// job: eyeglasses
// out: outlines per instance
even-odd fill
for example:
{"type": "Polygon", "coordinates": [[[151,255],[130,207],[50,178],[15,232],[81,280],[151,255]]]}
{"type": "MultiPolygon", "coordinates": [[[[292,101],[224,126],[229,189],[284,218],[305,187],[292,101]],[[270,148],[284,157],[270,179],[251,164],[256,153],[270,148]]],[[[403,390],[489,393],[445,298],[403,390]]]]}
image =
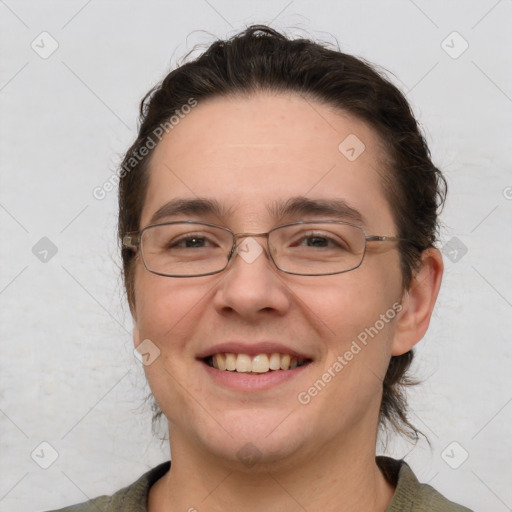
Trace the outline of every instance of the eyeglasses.
{"type": "Polygon", "coordinates": [[[362,264],[368,242],[395,242],[403,239],[395,236],[367,235],[359,226],[339,221],[300,221],[278,226],[266,233],[234,233],[227,228],[213,224],[193,221],[176,221],[150,225],[137,232],[127,233],[123,239],[123,246],[135,250],[139,249],[146,269],[154,274],[171,277],[195,277],[211,275],[222,272],[228,265],[234,254],[238,253],[248,262],[247,256],[250,246],[254,254],[262,250],[254,240],[252,245],[239,243],[240,239],[245,238],[266,237],[268,257],[280,271],[290,274],[306,276],[317,276],[338,274],[354,270],[362,264]]]}

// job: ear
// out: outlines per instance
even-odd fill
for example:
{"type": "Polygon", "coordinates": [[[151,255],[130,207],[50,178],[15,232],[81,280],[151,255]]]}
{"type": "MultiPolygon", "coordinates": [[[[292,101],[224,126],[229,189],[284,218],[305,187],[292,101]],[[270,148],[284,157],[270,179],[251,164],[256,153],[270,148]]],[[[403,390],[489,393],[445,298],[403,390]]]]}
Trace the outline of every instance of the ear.
{"type": "Polygon", "coordinates": [[[130,310],[132,318],[133,326],[132,331],[132,335],[134,346],[135,347],[136,347],[141,343],[140,332],[138,325],[137,315],[137,311],[134,302],[130,301],[129,299],[130,310]]]}
{"type": "Polygon", "coordinates": [[[402,302],[402,310],[397,318],[395,336],[392,346],[392,355],[396,356],[404,354],[413,348],[423,337],[426,333],[440,288],[444,266],[442,256],[439,250],[434,248],[430,248],[422,252],[421,263],[411,281],[409,288],[404,294],[402,302]]]}
{"type": "Polygon", "coordinates": [[[132,284],[132,288],[127,291],[127,299],[130,311],[132,318],[133,326],[132,335],[133,339],[134,347],[136,347],[141,343],[137,319],[137,311],[134,296],[133,282],[132,284]]]}
{"type": "Polygon", "coordinates": [[[140,336],[139,328],[138,327],[135,319],[134,318],[134,322],[132,334],[134,346],[136,348],[141,343],[140,336]]]}

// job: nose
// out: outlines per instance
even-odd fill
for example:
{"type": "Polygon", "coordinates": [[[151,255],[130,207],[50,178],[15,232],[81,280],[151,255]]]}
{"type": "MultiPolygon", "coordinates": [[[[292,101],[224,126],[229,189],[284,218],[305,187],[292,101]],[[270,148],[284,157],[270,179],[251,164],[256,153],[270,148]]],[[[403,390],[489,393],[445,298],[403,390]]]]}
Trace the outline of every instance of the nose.
{"type": "Polygon", "coordinates": [[[220,314],[233,313],[251,321],[259,320],[268,315],[283,316],[290,307],[290,295],[281,277],[269,257],[267,251],[255,237],[247,236],[239,241],[228,266],[213,299],[214,306],[220,314]]]}

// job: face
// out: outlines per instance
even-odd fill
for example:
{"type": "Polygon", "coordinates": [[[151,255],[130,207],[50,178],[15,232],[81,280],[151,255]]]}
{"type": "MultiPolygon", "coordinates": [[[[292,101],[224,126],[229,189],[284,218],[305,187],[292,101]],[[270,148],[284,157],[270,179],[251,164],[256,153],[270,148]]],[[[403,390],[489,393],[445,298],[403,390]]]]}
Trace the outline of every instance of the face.
{"type": "MultiPolygon", "coordinates": [[[[235,464],[249,455],[263,463],[296,464],[326,450],[359,450],[363,445],[373,451],[384,375],[393,352],[397,321],[400,316],[401,276],[396,242],[369,242],[362,266],[350,272],[326,276],[300,276],[277,271],[269,257],[265,237],[255,237],[244,247],[257,257],[247,259],[236,253],[225,270],[216,275],[188,278],[163,277],[149,272],[137,257],[135,276],[134,345],[148,339],[160,350],[159,356],[144,368],[153,394],[170,423],[171,452],[187,451],[235,464]],[[234,354],[240,364],[255,364],[253,356],[265,354],[285,367],[288,356],[305,363],[295,368],[260,373],[214,369],[210,356],[234,354]]],[[[242,98],[218,98],[198,104],[158,145],[151,159],[148,188],[140,228],[150,224],[155,213],[170,201],[204,199],[218,203],[220,212],[193,208],[161,218],[159,222],[178,220],[202,221],[226,226],[236,233],[261,233],[287,222],[310,220],[345,220],[363,227],[368,235],[396,235],[396,228],[381,185],[383,159],[377,136],[365,123],[320,103],[291,94],[260,94],[242,98]],[[362,216],[359,221],[343,212],[324,211],[321,206],[330,201],[342,201],[362,216]],[[275,215],[276,206],[300,199],[309,206],[275,215]],[[364,145],[352,152],[339,143],[355,135],[364,145]]]]}

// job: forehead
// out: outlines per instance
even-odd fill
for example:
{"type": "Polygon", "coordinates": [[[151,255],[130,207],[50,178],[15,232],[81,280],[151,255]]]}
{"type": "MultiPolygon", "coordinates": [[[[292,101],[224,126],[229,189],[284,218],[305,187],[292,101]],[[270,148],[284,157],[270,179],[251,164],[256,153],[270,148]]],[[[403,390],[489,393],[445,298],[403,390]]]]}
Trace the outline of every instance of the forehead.
{"type": "Polygon", "coordinates": [[[201,102],[163,137],[153,153],[149,168],[149,183],[140,225],[147,225],[152,215],[168,201],[176,199],[208,198],[221,203],[237,222],[239,216],[244,218],[245,228],[261,228],[273,204],[286,202],[291,198],[304,197],[323,200],[341,199],[361,213],[371,226],[391,225],[391,213],[384,196],[379,173],[384,172],[381,146],[378,136],[368,125],[356,118],[319,102],[291,93],[260,93],[249,96],[239,97],[220,97],[201,102]]]}

